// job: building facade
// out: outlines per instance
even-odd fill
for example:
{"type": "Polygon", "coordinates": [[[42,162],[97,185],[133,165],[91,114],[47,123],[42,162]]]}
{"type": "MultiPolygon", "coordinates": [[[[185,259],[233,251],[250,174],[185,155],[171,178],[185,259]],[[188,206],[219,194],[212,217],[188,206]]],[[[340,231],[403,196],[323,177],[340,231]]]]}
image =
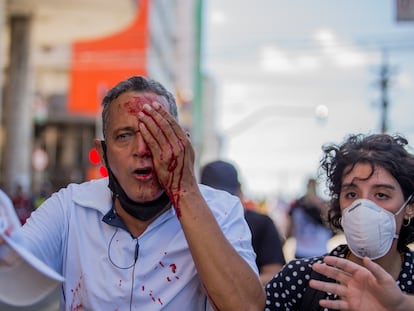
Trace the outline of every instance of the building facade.
{"type": "MultiPolygon", "coordinates": [[[[119,36],[131,25],[144,4],[148,3],[148,36],[145,63],[145,74],[163,83],[167,88],[175,93],[178,102],[182,124],[190,131],[195,130],[192,123],[194,79],[196,62],[195,34],[197,0],[140,0],[136,1],[86,0],[69,1],[59,0],[0,0],[2,30],[0,37],[0,63],[2,68],[0,78],[3,92],[1,109],[2,123],[1,134],[0,182],[7,192],[12,193],[17,184],[21,184],[29,191],[38,192],[43,184],[51,184],[54,190],[73,182],[78,182],[99,176],[89,157],[93,139],[101,136],[100,113],[86,113],[69,111],[71,93],[75,45],[88,46],[88,42],[104,42],[106,38],[119,36]],[[20,55],[21,59],[13,60],[14,55],[20,55]],[[22,67],[22,57],[26,65],[22,67]]],[[[110,84],[95,91],[102,96],[110,84]]],[[[87,105],[86,101],[81,103],[80,107],[87,105]]]]}

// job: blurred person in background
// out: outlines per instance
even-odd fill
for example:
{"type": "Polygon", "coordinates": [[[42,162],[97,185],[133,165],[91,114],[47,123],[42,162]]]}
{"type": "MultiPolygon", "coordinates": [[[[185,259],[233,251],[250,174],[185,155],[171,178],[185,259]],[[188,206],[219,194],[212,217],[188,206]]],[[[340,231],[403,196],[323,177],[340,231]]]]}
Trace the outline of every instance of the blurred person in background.
{"type": "Polygon", "coordinates": [[[33,194],[32,202],[33,208],[34,210],[38,208],[53,192],[52,188],[53,188],[51,183],[48,181],[44,181],[41,185],[39,190],[35,192],[34,196],[33,194]]]}
{"type": "MultiPolygon", "coordinates": [[[[414,241],[414,222],[412,218],[414,214],[414,156],[407,151],[408,141],[401,136],[395,135],[379,134],[361,135],[349,135],[341,145],[330,144],[323,147],[324,155],[321,161],[321,169],[325,174],[327,184],[330,194],[330,204],[328,214],[328,219],[331,226],[344,232],[346,243],[338,246],[330,252],[329,256],[345,258],[358,265],[363,266],[363,258],[368,257],[388,273],[396,283],[400,291],[410,294],[414,293],[413,273],[414,269],[414,253],[407,246],[414,241]]],[[[325,310],[319,304],[319,300],[337,300],[343,293],[338,296],[331,291],[323,292],[316,290],[309,286],[309,280],[313,279],[328,282],[334,281],[312,270],[314,263],[321,263],[328,254],[321,256],[291,260],[266,286],[267,301],[265,310],[325,310]]]]}
{"type": "Polygon", "coordinates": [[[251,199],[247,199],[244,195],[242,191],[238,176],[238,171],[234,165],[226,161],[218,160],[205,164],[201,170],[201,178],[200,182],[205,185],[228,192],[235,196],[239,197],[245,209],[244,214],[252,234],[252,242],[253,248],[256,253],[256,261],[259,271],[262,284],[265,285],[282,267],[285,263],[281,240],[277,229],[272,219],[267,215],[255,211],[254,203],[251,199]]]}
{"type": "Polygon", "coordinates": [[[288,230],[288,237],[293,237],[295,240],[295,258],[301,258],[319,256],[325,254],[327,251],[327,244],[332,236],[332,230],[328,227],[324,218],[327,208],[327,202],[317,195],[317,181],[313,178],[309,178],[307,184],[306,194],[292,202],[289,213],[290,219],[290,227],[288,230]]]}
{"type": "Polygon", "coordinates": [[[17,215],[22,225],[23,224],[25,223],[27,218],[32,214],[33,208],[32,202],[29,194],[25,191],[23,186],[22,186],[19,182],[16,186],[15,192],[14,193],[11,197],[11,199],[17,215]]]}
{"type": "MultiPolygon", "coordinates": [[[[243,208],[239,200],[227,193],[198,184],[194,172],[194,151],[188,135],[178,123],[177,107],[173,95],[157,82],[142,76],[135,76],[122,81],[108,91],[102,102],[103,140],[95,139],[94,144],[108,171],[108,177],[77,184],[73,183],[53,194],[34,212],[22,228],[26,249],[64,277],[60,298],[61,310],[253,310],[262,310],[265,298],[264,290],[260,282],[251,241],[250,230],[244,219],[243,208]]],[[[0,258],[7,255],[0,248],[0,258]]],[[[8,282],[3,277],[0,282],[8,282]]]]}

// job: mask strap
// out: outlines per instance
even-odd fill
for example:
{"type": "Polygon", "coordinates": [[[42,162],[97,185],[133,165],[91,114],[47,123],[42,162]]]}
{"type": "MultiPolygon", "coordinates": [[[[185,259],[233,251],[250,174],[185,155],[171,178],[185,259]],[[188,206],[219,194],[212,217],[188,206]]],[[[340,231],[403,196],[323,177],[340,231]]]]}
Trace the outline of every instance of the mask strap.
{"type": "Polygon", "coordinates": [[[394,215],[396,216],[400,214],[400,213],[407,205],[411,200],[413,196],[413,194],[411,194],[403,204],[400,208],[394,215]]]}
{"type": "MultiPolygon", "coordinates": [[[[413,194],[411,194],[403,204],[399,210],[394,214],[396,216],[402,211],[411,200],[413,196],[413,194]]],[[[399,238],[399,234],[395,233],[397,234],[394,234],[394,239],[398,239],[399,238]]]]}

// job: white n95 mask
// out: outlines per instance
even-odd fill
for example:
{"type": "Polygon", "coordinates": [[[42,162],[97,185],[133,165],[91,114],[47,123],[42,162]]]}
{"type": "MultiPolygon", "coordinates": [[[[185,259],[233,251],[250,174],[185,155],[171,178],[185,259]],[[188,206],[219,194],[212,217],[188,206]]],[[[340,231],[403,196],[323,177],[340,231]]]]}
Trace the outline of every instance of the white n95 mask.
{"type": "Polygon", "coordinates": [[[372,201],[367,199],[359,199],[355,201],[348,207],[342,211],[342,216],[341,223],[346,239],[348,246],[354,255],[360,258],[367,257],[374,260],[383,256],[390,250],[393,240],[400,236],[396,233],[396,225],[395,216],[399,214],[408,203],[412,196],[410,196],[404,203],[398,211],[394,214],[380,207],[372,201]]]}

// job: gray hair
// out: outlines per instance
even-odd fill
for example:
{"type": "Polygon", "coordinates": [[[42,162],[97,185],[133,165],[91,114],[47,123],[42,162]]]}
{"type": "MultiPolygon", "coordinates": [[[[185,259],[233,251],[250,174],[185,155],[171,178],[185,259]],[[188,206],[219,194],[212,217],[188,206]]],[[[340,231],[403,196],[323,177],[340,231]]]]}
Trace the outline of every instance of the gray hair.
{"type": "Polygon", "coordinates": [[[167,101],[169,105],[169,111],[172,116],[178,121],[178,114],[177,105],[175,101],[174,96],[168,91],[165,88],[162,84],[152,79],[141,76],[133,76],[120,82],[111,89],[108,92],[102,101],[102,121],[103,133],[104,139],[106,136],[106,132],[109,120],[109,109],[110,103],[122,94],[126,92],[133,91],[141,92],[146,91],[152,92],[160,96],[163,96],[167,101]]]}

